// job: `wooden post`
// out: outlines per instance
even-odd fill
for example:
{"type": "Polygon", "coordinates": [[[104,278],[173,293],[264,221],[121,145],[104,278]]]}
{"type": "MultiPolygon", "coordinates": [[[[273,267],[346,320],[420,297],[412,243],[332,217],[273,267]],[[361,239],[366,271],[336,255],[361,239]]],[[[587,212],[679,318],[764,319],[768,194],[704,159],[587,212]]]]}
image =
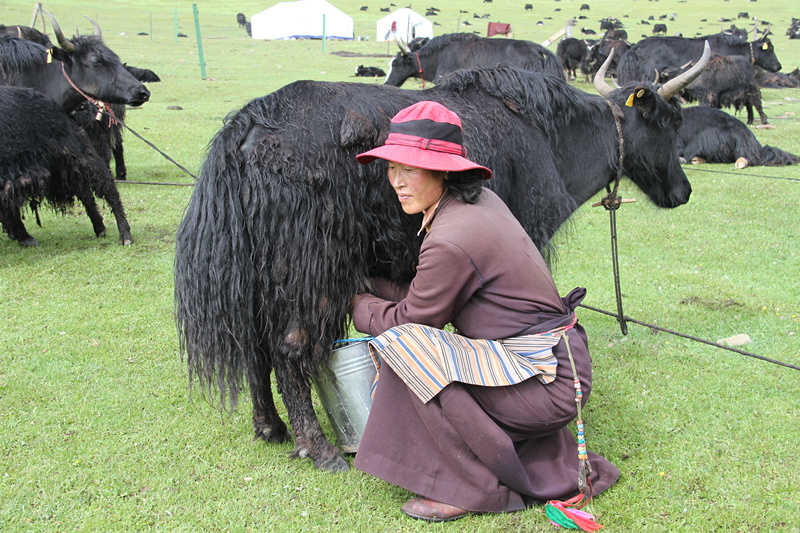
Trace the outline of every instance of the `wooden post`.
{"type": "Polygon", "coordinates": [[[35,3],[31,22],[29,26],[34,28],[37,17],[41,17],[42,25],[42,29],[43,33],[46,33],[45,17],[43,12],[42,3],[40,2],[35,3]]]}

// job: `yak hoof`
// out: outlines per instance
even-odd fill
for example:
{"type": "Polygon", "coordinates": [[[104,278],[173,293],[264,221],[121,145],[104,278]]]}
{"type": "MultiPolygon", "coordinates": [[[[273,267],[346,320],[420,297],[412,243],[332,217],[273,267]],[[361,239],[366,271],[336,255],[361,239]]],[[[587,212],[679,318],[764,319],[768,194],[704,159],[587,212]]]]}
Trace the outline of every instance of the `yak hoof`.
{"type": "Polygon", "coordinates": [[[97,238],[101,238],[106,236],[106,231],[104,227],[103,229],[95,233],[97,238]]]}
{"type": "Polygon", "coordinates": [[[128,246],[133,244],[133,241],[131,237],[121,237],[120,240],[120,244],[123,246],[128,246]]]}
{"type": "Polygon", "coordinates": [[[334,473],[340,473],[348,471],[350,468],[348,462],[343,458],[341,454],[337,453],[333,456],[320,458],[313,461],[317,468],[324,471],[334,473]]]}
{"type": "Polygon", "coordinates": [[[259,425],[254,421],[253,425],[254,427],[254,440],[265,440],[270,443],[277,444],[285,443],[291,439],[285,424],[281,424],[281,427],[275,428],[268,425],[259,425]]]}
{"type": "Polygon", "coordinates": [[[298,448],[291,454],[292,458],[306,458],[311,457],[316,468],[326,472],[337,473],[347,472],[350,468],[348,463],[341,454],[336,451],[335,448],[331,448],[329,454],[314,458],[307,447],[298,448]]]}
{"type": "Polygon", "coordinates": [[[746,167],[749,165],[749,161],[744,157],[740,157],[736,160],[735,165],[735,169],[741,169],[746,167]]]}
{"type": "Polygon", "coordinates": [[[39,243],[31,236],[21,240],[18,240],[19,245],[25,247],[34,247],[39,246],[39,243]]]}

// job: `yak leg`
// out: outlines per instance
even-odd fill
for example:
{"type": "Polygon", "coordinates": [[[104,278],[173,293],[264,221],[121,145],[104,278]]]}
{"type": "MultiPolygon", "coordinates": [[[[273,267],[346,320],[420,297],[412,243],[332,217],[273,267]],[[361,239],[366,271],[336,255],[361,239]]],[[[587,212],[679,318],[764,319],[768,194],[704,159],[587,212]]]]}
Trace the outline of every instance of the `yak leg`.
{"type": "Polygon", "coordinates": [[[97,207],[94,197],[91,193],[82,195],[79,197],[92,224],[95,235],[99,238],[101,237],[105,237],[106,233],[106,229],[103,218],[97,207]]]}
{"type": "Polygon", "coordinates": [[[112,179],[102,179],[102,177],[100,182],[93,185],[94,191],[97,196],[104,199],[109,205],[116,220],[121,245],[129,245],[133,242],[130,229],[118,191],[112,179]]]}
{"type": "Polygon", "coordinates": [[[287,427],[277,412],[272,394],[270,377],[271,369],[267,368],[263,373],[258,383],[250,383],[251,398],[253,403],[253,418],[254,440],[262,439],[272,443],[282,443],[291,439],[287,427]]]}
{"type": "Polygon", "coordinates": [[[120,138],[112,149],[113,153],[113,157],[115,162],[115,176],[117,180],[126,180],[127,175],[127,171],[124,159],[124,152],[122,143],[120,138]]]}
{"type": "Polygon", "coordinates": [[[18,207],[14,206],[7,211],[0,213],[0,222],[10,238],[17,241],[20,246],[29,247],[40,245],[37,240],[28,233],[22,221],[20,212],[18,207]]]}
{"type": "MultiPolygon", "coordinates": [[[[760,117],[761,124],[764,125],[768,124],[768,118],[764,112],[760,101],[757,101],[755,105],[756,110],[760,117]]],[[[753,120],[752,117],[752,110],[749,110],[748,116],[749,115],[751,125],[753,120]]]]}
{"type": "Polygon", "coordinates": [[[306,377],[299,375],[281,365],[275,368],[277,378],[283,400],[288,412],[290,424],[294,433],[296,444],[293,456],[303,458],[308,457],[312,459],[316,467],[322,470],[337,473],[349,470],[349,465],[336,448],[329,443],[324,435],[313,407],[311,396],[311,385],[306,377]]]}

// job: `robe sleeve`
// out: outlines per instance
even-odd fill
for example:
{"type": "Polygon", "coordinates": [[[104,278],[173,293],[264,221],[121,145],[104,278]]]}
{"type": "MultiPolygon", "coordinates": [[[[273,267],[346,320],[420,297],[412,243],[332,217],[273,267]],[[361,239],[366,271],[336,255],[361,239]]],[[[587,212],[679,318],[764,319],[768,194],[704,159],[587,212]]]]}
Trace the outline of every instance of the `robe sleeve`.
{"type": "Polygon", "coordinates": [[[371,283],[373,288],[372,293],[382,299],[397,302],[405,298],[410,288],[410,283],[397,283],[384,278],[371,278],[371,283]]]}
{"type": "Polygon", "coordinates": [[[466,252],[458,246],[450,242],[429,237],[423,242],[416,274],[410,285],[404,298],[397,302],[369,294],[360,295],[354,303],[353,314],[353,322],[356,329],[363,333],[376,336],[397,325],[408,323],[418,323],[441,329],[455,318],[466,303],[483,284],[483,278],[466,252]]]}

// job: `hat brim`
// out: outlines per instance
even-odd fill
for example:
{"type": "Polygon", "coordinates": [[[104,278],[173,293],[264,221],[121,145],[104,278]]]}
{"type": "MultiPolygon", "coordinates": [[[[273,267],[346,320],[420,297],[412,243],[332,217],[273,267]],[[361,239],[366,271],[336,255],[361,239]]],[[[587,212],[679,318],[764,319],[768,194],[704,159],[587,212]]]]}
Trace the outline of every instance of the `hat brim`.
{"type": "Polygon", "coordinates": [[[363,165],[378,159],[383,159],[411,166],[430,170],[458,172],[469,170],[478,170],[483,180],[492,178],[492,171],[461,156],[430,150],[407,146],[390,144],[377,147],[356,156],[357,161],[363,165]]]}

